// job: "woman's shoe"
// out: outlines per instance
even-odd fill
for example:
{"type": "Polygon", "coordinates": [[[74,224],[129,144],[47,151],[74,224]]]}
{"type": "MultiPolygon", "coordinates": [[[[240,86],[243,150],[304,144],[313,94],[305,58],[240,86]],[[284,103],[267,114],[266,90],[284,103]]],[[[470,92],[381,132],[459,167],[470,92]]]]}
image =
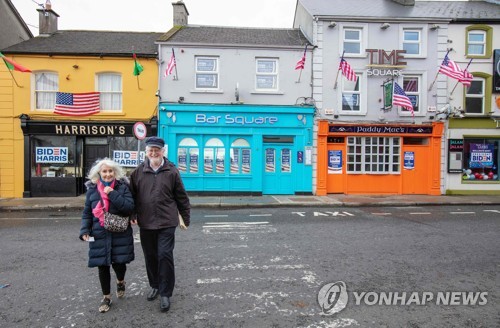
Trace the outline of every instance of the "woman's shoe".
{"type": "Polygon", "coordinates": [[[125,295],[125,281],[121,282],[118,282],[117,285],[117,289],[116,293],[118,298],[123,298],[125,295]]]}
{"type": "Polygon", "coordinates": [[[99,307],[99,312],[104,313],[110,310],[110,306],[112,302],[111,299],[112,298],[104,297],[99,307]]]}

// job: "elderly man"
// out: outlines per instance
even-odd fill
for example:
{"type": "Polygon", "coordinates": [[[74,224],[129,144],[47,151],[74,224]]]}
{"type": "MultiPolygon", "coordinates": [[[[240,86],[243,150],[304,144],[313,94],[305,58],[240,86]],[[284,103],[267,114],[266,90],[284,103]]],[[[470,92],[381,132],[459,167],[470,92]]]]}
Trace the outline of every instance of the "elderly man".
{"type": "Polygon", "coordinates": [[[132,172],[130,179],[130,188],[134,197],[137,216],[136,222],[140,228],[140,238],[145,260],[148,278],[151,289],[147,295],[147,300],[152,301],[160,295],[160,310],[165,313],[170,307],[170,298],[174,290],[175,280],[174,262],[173,253],[175,241],[175,231],[179,223],[179,212],[182,217],[186,226],[190,224],[190,202],[177,168],[164,156],[165,150],[165,141],[158,137],[151,137],[146,140],[146,160],[132,172]]]}

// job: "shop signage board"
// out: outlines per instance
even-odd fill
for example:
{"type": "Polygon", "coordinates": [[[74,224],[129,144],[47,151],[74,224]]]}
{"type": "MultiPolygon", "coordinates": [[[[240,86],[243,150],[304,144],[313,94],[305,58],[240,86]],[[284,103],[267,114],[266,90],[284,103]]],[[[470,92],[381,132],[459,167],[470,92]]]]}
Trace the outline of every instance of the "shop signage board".
{"type": "Polygon", "coordinates": [[[464,139],[448,139],[448,173],[462,173],[463,169],[462,168],[462,163],[464,143],[464,139]]]}
{"type": "Polygon", "coordinates": [[[336,133],[348,133],[373,134],[432,134],[432,126],[404,126],[382,125],[329,125],[329,132],[336,133]]]}

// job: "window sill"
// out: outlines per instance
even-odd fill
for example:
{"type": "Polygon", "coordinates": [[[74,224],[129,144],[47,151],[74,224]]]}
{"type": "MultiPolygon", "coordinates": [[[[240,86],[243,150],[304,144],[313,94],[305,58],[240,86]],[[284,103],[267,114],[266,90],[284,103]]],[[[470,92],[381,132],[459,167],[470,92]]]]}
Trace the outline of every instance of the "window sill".
{"type": "Polygon", "coordinates": [[[482,180],[462,180],[462,184],[500,184],[500,181],[496,181],[482,180]]]}
{"type": "Polygon", "coordinates": [[[257,90],[253,90],[255,91],[251,91],[250,94],[254,94],[259,95],[259,94],[264,95],[284,95],[284,92],[282,91],[271,91],[257,90]]]}
{"type": "Polygon", "coordinates": [[[339,116],[366,116],[366,113],[364,112],[351,112],[341,111],[340,113],[339,111],[339,116]]]}
{"type": "Polygon", "coordinates": [[[224,92],[224,91],[220,89],[210,90],[200,90],[194,89],[196,90],[191,90],[188,92],[192,93],[209,94],[223,94],[224,92]]]}

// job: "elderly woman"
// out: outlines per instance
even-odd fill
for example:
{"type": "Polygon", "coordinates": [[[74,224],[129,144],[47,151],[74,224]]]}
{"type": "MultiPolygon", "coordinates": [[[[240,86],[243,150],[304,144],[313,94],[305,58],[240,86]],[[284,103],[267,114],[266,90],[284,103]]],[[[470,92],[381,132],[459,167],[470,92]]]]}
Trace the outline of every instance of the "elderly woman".
{"type": "Polygon", "coordinates": [[[99,308],[100,313],[109,311],[111,303],[111,281],[110,266],[112,266],[117,278],[117,298],[123,298],[125,294],[125,281],[126,265],[135,259],[134,250],[133,232],[130,222],[125,232],[112,232],[104,229],[104,212],[125,216],[129,216],[134,211],[134,201],[128,185],[128,180],[125,176],[121,167],[111,159],[105,158],[97,162],[91,169],[88,176],[86,199],[81,221],[80,239],[89,242],[89,267],[98,267],[99,276],[102,292],[104,296],[99,308]]]}

